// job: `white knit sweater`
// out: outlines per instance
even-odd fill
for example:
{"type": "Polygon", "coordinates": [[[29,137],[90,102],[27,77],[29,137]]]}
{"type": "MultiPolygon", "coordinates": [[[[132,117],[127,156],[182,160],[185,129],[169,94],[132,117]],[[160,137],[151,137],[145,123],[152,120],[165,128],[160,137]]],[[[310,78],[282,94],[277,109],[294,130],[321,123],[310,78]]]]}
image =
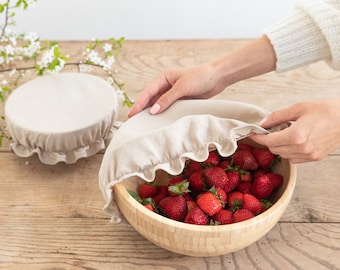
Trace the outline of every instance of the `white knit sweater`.
{"type": "Polygon", "coordinates": [[[326,60],[334,69],[340,70],[340,0],[296,0],[296,9],[292,15],[280,21],[265,29],[263,32],[270,40],[274,48],[277,57],[276,70],[278,72],[289,70],[322,60],[326,60]]]}

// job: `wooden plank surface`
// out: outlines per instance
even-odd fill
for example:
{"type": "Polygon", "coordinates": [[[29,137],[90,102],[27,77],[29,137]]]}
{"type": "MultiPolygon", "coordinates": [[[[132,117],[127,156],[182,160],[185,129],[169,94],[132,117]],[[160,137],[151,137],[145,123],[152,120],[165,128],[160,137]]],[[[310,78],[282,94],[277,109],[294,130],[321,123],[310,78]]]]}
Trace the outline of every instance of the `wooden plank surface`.
{"type": "MultiPolygon", "coordinates": [[[[196,258],[178,255],[161,249],[143,238],[124,220],[121,224],[115,225],[109,223],[109,217],[102,212],[104,201],[98,186],[98,171],[102,157],[102,153],[86,159],[79,160],[76,164],[68,165],[61,163],[54,166],[42,165],[36,156],[25,158],[16,157],[9,149],[7,141],[0,150],[0,269],[167,269],[217,269],[340,269],[340,202],[339,198],[340,184],[340,153],[339,149],[320,162],[298,165],[298,180],[292,200],[280,221],[267,235],[254,244],[241,251],[223,256],[208,258],[196,258]]],[[[117,77],[123,81],[130,96],[136,98],[140,92],[161,70],[172,67],[196,65],[216,58],[231,50],[248,42],[247,40],[197,40],[193,41],[126,41],[121,54],[117,59],[117,77]]],[[[332,70],[324,63],[318,63],[305,68],[281,74],[271,73],[232,85],[216,98],[245,101],[256,104],[271,110],[297,102],[325,98],[339,98],[340,74],[332,70]]],[[[85,42],[62,42],[61,46],[72,58],[81,56],[85,42]]],[[[125,122],[127,109],[123,108],[118,119],[125,122]]],[[[98,70],[98,76],[102,76],[98,70]]]]}

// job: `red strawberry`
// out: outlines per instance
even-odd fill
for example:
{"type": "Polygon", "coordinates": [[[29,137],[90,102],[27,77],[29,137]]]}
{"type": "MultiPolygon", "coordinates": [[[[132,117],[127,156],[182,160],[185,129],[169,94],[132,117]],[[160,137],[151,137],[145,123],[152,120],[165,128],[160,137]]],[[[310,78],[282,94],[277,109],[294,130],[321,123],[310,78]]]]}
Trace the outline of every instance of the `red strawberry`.
{"type": "Polygon", "coordinates": [[[242,193],[238,191],[233,191],[227,195],[227,201],[229,209],[233,210],[233,211],[242,207],[243,199],[243,193],[242,193]]]}
{"type": "Polygon", "coordinates": [[[250,194],[244,194],[243,196],[243,200],[242,209],[247,209],[251,211],[254,215],[256,215],[262,212],[262,205],[261,201],[254,196],[250,194]]]}
{"type": "Polygon", "coordinates": [[[163,193],[160,193],[156,194],[153,198],[154,202],[157,204],[159,204],[160,201],[168,195],[163,193]]]}
{"type": "Polygon", "coordinates": [[[151,211],[155,212],[154,208],[152,204],[148,204],[144,205],[144,206],[151,211]]]}
{"type": "Polygon", "coordinates": [[[252,151],[244,150],[238,150],[234,153],[233,158],[233,162],[234,166],[237,166],[243,170],[247,170],[245,171],[251,170],[255,170],[258,168],[258,164],[255,158],[251,152],[252,151]]]}
{"type": "Polygon", "coordinates": [[[168,188],[168,192],[170,196],[184,195],[182,194],[186,193],[190,192],[189,187],[189,182],[187,180],[183,180],[180,182],[178,182],[174,184],[169,184],[168,188]]]}
{"type": "Polygon", "coordinates": [[[238,145],[237,149],[239,150],[243,150],[252,151],[254,147],[248,144],[239,142],[238,141],[238,145]]]}
{"type": "Polygon", "coordinates": [[[241,181],[240,174],[238,171],[232,170],[226,172],[227,176],[227,180],[226,183],[224,187],[225,192],[228,193],[236,189],[240,182],[241,181]]]}
{"type": "Polygon", "coordinates": [[[252,182],[248,181],[244,182],[242,182],[238,185],[237,190],[238,191],[242,192],[243,193],[250,193],[251,188],[252,184],[252,182]]]}
{"type": "Polygon", "coordinates": [[[186,203],[187,203],[188,214],[193,208],[197,207],[197,203],[194,201],[189,200],[189,202],[187,199],[186,203]]]}
{"type": "Polygon", "coordinates": [[[264,199],[268,198],[271,194],[273,190],[273,186],[270,179],[267,175],[263,175],[255,179],[251,188],[251,194],[260,199],[264,199]]]}
{"type": "Polygon", "coordinates": [[[190,177],[190,175],[194,172],[199,172],[203,171],[203,168],[201,164],[202,163],[192,160],[190,161],[189,161],[184,170],[184,173],[186,177],[190,177]]]}
{"type": "Polygon", "coordinates": [[[211,187],[215,186],[216,188],[221,187],[219,188],[224,188],[228,178],[226,172],[222,168],[218,167],[207,167],[209,168],[205,168],[204,173],[207,185],[209,186],[207,187],[211,187]]]}
{"type": "Polygon", "coordinates": [[[194,201],[194,200],[190,193],[183,193],[182,195],[185,199],[187,201],[194,201]]]}
{"type": "Polygon", "coordinates": [[[283,181],[283,176],[279,174],[275,173],[268,173],[266,174],[270,179],[274,190],[279,188],[282,185],[283,181]]]}
{"type": "Polygon", "coordinates": [[[252,181],[253,180],[253,176],[250,172],[243,170],[239,170],[240,176],[242,182],[252,181]]]}
{"type": "Polygon", "coordinates": [[[166,185],[159,185],[158,188],[158,194],[162,194],[167,195],[168,193],[168,186],[166,185]]]}
{"type": "Polygon", "coordinates": [[[223,208],[227,203],[227,195],[225,191],[221,188],[217,188],[216,190],[216,194],[218,198],[219,198],[222,203],[223,208]]]}
{"type": "Polygon", "coordinates": [[[261,168],[268,169],[272,164],[275,159],[275,155],[272,153],[270,151],[267,147],[262,147],[264,148],[254,148],[252,152],[257,162],[261,168]]]}
{"type": "Polygon", "coordinates": [[[182,196],[175,196],[171,197],[166,197],[161,200],[159,204],[159,206],[162,212],[168,217],[174,220],[179,221],[183,221],[187,213],[187,203],[184,197],[182,196]]]}
{"type": "Polygon", "coordinates": [[[221,157],[220,156],[216,151],[212,151],[210,152],[209,153],[208,157],[204,162],[204,163],[210,166],[214,167],[219,165],[221,157]]]}
{"type": "Polygon", "coordinates": [[[255,179],[262,175],[269,173],[271,171],[268,169],[261,168],[257,169],[257,170],[253,172],[253,178],[255,179]]]}
{"type": "Polygon", "coordinates": [[[215,223],[216,224],[222,225],[227,224],[231,224],[232,222],[232,211],[225,209],[221,209],[220,211],[216,213],[213,217],[213,220],[215,223]]]}
{"type": "Polygon", "coordinates": [[[230,167],[231,165],[231,159],[228,159],[221,161],[219,165],[219,167],[223,168],[221,169],[226,169],[230,167]]]}
{"type": "Polygon", "coordinates": [[[138,192],[138,195],[142,198],[150,198],[154,197],[157,193],[158,191],[157,186],[153,183],[142,183],[144,184],[140,185],[138,192]]]}
{"type": "Polygon", "coordinates": [[[210,216],[212,216],[222,209],[223,208],[221,200],[218,197],[216,193],[213,189],[212,189],[198,196],[196,203],[204,212],[210,216]]]}
{"type": "Polygon", "coordinates": [[[168,196],[168,186],[164,185],[160,185],[159,187],[158,185],[158,190],[156,195],[153,197],[153,201],[154,200],[156,204],[160,204],[159,203],[164,197],[168,196]]]}
{"type": "Polygon", "coordinates": [[[166,185],[160,185],[159,187],[158,185],[158,190],[157,194],[153,197],[154,202],[157,204],[159,204],[160,200],[162,199],[168,195],[168,186],[166,185]]]}
{"type": "Polygon", "coordinates": [[[250,218],[254,217],[254,215],[250,210],[246,209],[240,209],[236,210],[233,214],[233,221],[234,223],[239,222],[250,219],[250,218]]]}
{"type": "Polygon", "coordinates": [[[190,211],[189,211],[184,220],[185,223],[200,225],[205,225],[209,224],[209,219],[206,215],[200,208],[196,206],[190,211]]]}
{"type": "Polygon", "coordinates": [[[198,172],[193,172],[190,176],[188,180],[189,182],[190,188],[194,190],[195,191],[200,192],[206,189],[206,185],[204,176],[202,172],[200,172],[196,171],[198,172]]]}
{"type": "Polygon", "coordinates": [[[181,182],[185,180],[186,179],[181,176],[173,176],[169,181],[168,186],[174,185],[181,182]]]}
{"type": "Polygon", "coordinates": [[[140,199],[139,203],[140,202],[145,207],[150,210],[154,212],[156,212],[156,207],[155,203],[153,199],[149,197],[150,198],[146,198],[140,199]]]}

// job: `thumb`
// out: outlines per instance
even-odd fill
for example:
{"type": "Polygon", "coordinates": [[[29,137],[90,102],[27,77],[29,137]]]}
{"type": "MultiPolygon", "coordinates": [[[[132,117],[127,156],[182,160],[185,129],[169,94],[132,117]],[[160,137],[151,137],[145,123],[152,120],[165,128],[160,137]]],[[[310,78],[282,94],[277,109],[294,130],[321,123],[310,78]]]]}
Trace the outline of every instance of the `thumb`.
{"type": "Polygon", "coordinates": [[[260,121],[259,125],[263,127],[264,128],[270,128],[290,121],[294,121],[298,119],[301,115],[302,113],[301,106],[296,105],[292,105],[292,106],[279,110],[273,112],[267,117],[260,121]]]}

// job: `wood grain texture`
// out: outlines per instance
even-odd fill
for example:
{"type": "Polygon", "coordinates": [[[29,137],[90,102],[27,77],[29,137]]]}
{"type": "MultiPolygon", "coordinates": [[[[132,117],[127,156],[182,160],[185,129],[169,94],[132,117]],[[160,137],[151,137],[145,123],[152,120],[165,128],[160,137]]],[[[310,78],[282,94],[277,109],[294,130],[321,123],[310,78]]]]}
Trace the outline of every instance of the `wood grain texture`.
{"type": "MultiPolygon", "coordinates": [[[[59,164],[51,166],[41,164],[37,157],[23,158],[16,157],[5,142],[0,151],[0,269],[56,270],[73,269],[111,269],[124,270],[145,269],[184,270],[189,269],[208,270],[231,269],[333,269],[340,269],[340,205],[339,201],[340,149],[335,151],[322,161],[298,165],[298,179],[293,197],[286,211],[278,224],[264,237],[244,250],[223,256],[208,258],[197,258],[178,255],[161,249],[143,238],[125,221],[117,225],[109,224],[109,217],[102,212],[104,201],[98,186],[98,172],[103,153],[82,160],[72,165],[59,164]]],[[[164,69],[176,67],[186,67],[212,60],[246,43],[250,40],[188,40],[186,41],[126,41],[116,63],[117,77],[125,83],[126,90],[132,98],[136,98],[142,89],[164,69]]],[[[317,63],[305,68],[281,74],[270,73],[232,85],[215,98],[237,100],[253,103],[271,110],[291,105],[296,102],[326,98],[339,98],[340,73],[332,70],[324,63],[317,63]]],[[[80,58],[86,42],[60,42],[62,49],[73,58],[80,58]]],[[[120,113],[119,120],[127,120],[125,107],[120,113]]],[[[96,71],[97,76],[103,76],[100,71],[96,71]]]]}
{"type": "Polygon", "coordinates": [[[56,218],[39,218],[35,219],[12,219],[6,222],[1,222],[0,229],[0,236],[2,240],[0,256],[0,269],[103,269],[200,269],[204,270],[235,269],[336,269],[340,266],[338,256],[340,249],[340,235],[338,225],[331,224],[279,223],[264,237],[254,244],[245,249],[238,252],[218,257],[202,258],[184,256],[168,252],[147,241],[125,222],[118,225],[109,224],[107,219],[71,218],[64,219],[56,218]]]}
{"type": "MultiPolygon", "coordinates": [[[[103,154],[98,154],[91,158],[79,160],[76,164],[68,165],[62,163],[52,166],[42,165],[36,156],[28,158],[20,158],[11,153],[0,153],[1,162],[0,175],[0,195],[0,211],[2,216],[33,218],[46,215],[52,218],[67,218],[74,217],[101,218],[106,216],[102,213],[104,200],[98,186],[98,171],[103,154]]],[[[309,163],[298,166],[298,176],[296,187],[291,201],[281,220],[285,222],[331,222],[340,223],[340,207],[329,207],[332,205],[339,206],[339,196],[340,184],[338,176],[340,172],[340,167],[333,164],[340,164],[340,156],[333,155],[317,163],[309,163]]]]}

